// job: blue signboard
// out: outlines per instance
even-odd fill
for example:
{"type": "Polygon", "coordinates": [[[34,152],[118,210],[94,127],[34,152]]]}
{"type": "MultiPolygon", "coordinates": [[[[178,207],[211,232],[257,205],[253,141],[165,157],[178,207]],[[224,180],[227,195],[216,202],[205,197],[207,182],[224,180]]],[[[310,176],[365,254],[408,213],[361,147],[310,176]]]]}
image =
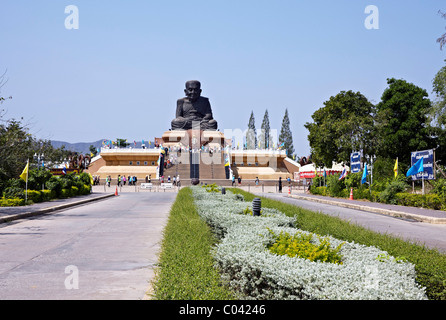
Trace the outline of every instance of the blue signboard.
{"type": "Polygon", "coordinates": [[[431,149],[432,150],[427,150],[421,151],[411,152],[411,166],[413,166],[421,157],[425,158],[423,160],[424,167],[424,172],[420,173],[416,175],[412,175],[412,180],[422,180],[424,177],[424,180],[435,180],[433,166],[434,161],[433,156],[433,150],[431,149]]]}
{"type": "Polygon", "coordinates": [[[361,153],[359,152],[352,152],[351,155],[350,167],[351,173],[356,173],[361,171],[361,153]]]}

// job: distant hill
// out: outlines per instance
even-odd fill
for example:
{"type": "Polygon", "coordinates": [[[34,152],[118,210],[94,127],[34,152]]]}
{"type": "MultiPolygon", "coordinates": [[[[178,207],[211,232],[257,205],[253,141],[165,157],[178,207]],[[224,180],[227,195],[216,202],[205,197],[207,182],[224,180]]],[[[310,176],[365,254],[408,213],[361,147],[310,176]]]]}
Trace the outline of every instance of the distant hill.
{"type": "Polygon", "coordinates": [[[54,148],[59,148],[63,146],[64,145],[65,146],[65,150],[69,150],[84,154],[90,152],[89,148],[91,144],[92,145],[96,148],[101,148],[102,146],[102,141],[105,139],[103,139],[93,142],[88,142],[72,143],[61,141],[56,141],[52,140],[51,143],[54,148]]]}
{"type": "MultiPolygon", "coordinates": [[[[52,139],[51,143],[54,148],[59,148],[63,146],[64,145],[65,146],[65,150],[68,150],[84,154],[91,152],[89,148],[91,144],[92,145],[96,148],[100,150],[103,145],[103,141],[109,139],[103,139],[93,142],[88,142],[72,143],[61,141],[53,141],[52,139]]],[[[132,147],[141,148],[142,143],[141,141],[137,141],[135,146],[133,142],[131,144],[130,141],[127,143],[130,143],[129,147],[132,147]]],[[[149,141],[145,140],[145,144],[146,148],[153,148],[154,144],[153,140],[149,146],[149,141]]]]}

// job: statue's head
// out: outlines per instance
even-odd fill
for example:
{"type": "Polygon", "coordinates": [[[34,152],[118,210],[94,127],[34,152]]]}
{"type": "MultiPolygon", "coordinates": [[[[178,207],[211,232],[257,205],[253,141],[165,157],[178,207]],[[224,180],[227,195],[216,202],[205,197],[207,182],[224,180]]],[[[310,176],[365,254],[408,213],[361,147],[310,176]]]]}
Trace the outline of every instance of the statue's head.
{"type": "Polygon", "coordinates": [[[196,80],[190,80],[192,81],[187,81],[185,85],[186,89],[184,90],[187,97],[192,101],[196,101],[200,96],[202,91],[200,82],[196,80]]]}

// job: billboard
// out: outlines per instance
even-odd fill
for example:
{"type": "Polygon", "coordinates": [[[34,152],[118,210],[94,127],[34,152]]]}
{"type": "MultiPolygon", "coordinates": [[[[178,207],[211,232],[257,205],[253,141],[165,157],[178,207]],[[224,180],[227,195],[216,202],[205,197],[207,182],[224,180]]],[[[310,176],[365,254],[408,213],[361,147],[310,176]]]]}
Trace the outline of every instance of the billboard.
{"type": "Polygon", "coordinates": [[[413,181],[418,180],[422,180],[424,177],[424,180],[433,180],[435,179],[433,166],[434,162],[433,150],[431,149],[429,150],[425,150],[421,151],[411,152],[411,166],[413,166],[421,157],[425,158],[423,160],[424,168],[424,172],[420,173],[411,176],[413,181]]]}
{"type": "Polygon", "coordinates": [[[351,173],[356,173],[361,171],[361,152],[353,152],[352,154],[351,152],[350,167],[351,173]]]}

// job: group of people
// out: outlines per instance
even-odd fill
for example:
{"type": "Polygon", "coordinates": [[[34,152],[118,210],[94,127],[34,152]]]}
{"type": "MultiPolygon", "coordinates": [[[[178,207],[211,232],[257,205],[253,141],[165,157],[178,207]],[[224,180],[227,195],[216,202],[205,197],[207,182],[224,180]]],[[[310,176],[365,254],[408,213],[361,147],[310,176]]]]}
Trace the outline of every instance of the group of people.
{"type": "Polygon", "coordinates": [[[99,175],[95,175],[91,177],[93,177],[93,185],[99,185],[100,183],[100,177],[99,175]]]}
{"type": "Polygon", "coordinates": [[[135,176],[130,176],[130,174],[127,178],[125,175],[118,175],[117,180],[117,186],[125,186],[127,182],[129,186],[132,185],[136,185],[137,181],[137,177],[135,176]]]}
{"type": "Polygon", "coordinates": [[[160,182],[163,183],[167,182],[168,183],[173,183],[174,186],[180,186],[180,177],[178,174],[177,176],[173,176],[173,178],[172,179],[169,175],[167,178],[167,181],[165,181],[165,177],[163,176],[160,177],[160,182]]]}

